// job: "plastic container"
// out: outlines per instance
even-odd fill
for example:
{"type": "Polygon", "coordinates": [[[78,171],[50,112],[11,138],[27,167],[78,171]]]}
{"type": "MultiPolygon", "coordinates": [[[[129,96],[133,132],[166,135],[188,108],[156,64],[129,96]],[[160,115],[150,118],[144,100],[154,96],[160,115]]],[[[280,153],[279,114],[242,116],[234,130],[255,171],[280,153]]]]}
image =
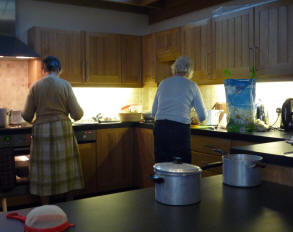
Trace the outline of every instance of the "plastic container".
{"type": "Polygon", "coordinates": [[[129,112],[127,113],[119,113],[119,118],[121,122],[138,122],[142,119],[142,115],[141,113],[129,112]]]}

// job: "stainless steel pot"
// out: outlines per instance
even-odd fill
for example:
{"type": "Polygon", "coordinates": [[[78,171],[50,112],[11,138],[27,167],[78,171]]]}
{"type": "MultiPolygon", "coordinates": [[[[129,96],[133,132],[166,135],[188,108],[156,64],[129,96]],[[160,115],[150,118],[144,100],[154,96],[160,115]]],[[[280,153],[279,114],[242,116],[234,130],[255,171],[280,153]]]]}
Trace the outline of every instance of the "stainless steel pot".
{"type": "Polygon", "coordinates": [[[260,163],[263,159],[261,156],[245,154],[228,154],[224,151],[217,148],[212,150],[222,154],[222,162],[217,162],[208,164],[202,167],[203,170],[218,166],[223,165],[223,183],[229,185],[239,187],[252,187],[257,186],[261,184],[260,169],[265,167],[265,164],[260,163]]]}
{"type": "Polygon", "coordinates": [[[200,201],[200,187],[201,173],[202,171],[200,167],[193,165],[176,161],[174,162],[166,162],[158,163],[154,165],[154,170],[155,174],[152,177],[155,183],[155,198],[158,202],[169,205],[185,205],[194,204],[200,201]]]}
{"type": "Polygon", "coordinates": [[[0,108],[0,128],[4,128],[8,126],[9,122],[9,119],[8,112],[7,108],[0,108]]]}
{"type": "Polygon", "coordinates": [[[222,159],[223,159],[223,183],[234,186],[241,187],[251,187],[260,185],[261,181],[260,174],[260,167],[262,167],[259,162],[263,159],[261,156],[244,154],[231,154],[229,155],[224,155],[222,159]]]}

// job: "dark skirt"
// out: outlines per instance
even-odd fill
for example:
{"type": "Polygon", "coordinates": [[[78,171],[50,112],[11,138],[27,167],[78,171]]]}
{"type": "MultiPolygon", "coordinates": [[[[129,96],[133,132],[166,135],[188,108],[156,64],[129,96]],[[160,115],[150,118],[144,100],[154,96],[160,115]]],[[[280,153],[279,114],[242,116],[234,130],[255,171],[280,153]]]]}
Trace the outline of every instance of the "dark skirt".
{"type": "Polygon", "coordinates": [[[168,120],[157,120],[155,123],[153,132],[154,134],[154,141],[155,161],[156,163],[161,162],[169,162],[173,161],[176,157],[180,157],[182,162],[187,163],[191,163],[191,156],[190,133],[190,125],[168,120]]]}

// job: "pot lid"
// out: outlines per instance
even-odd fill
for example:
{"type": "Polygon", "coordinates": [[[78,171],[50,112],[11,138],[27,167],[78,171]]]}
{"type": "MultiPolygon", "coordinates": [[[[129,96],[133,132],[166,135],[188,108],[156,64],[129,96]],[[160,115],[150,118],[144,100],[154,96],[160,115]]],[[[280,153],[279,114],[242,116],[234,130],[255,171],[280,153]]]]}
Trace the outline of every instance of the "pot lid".
{"type": "Polygon", "coordinates": [[[239,161],[244,162],[244,161],[251,162],[257,162],[262,160],[263,159],[262,157],[257,155],[243,154],[231,154],[226,156],[225,155],[225,159],[227,159],[235,161],[239,161]]]}
{"type": "Polygon", "coordinates": [[[200,167],[190,164],[186,163],[168,162],[160,162],[162,163],[157,163],[153,166],[156,171],[160,171],[169,173],[178,174],[191,174],[198,173],[202,171],[200,167]]]}

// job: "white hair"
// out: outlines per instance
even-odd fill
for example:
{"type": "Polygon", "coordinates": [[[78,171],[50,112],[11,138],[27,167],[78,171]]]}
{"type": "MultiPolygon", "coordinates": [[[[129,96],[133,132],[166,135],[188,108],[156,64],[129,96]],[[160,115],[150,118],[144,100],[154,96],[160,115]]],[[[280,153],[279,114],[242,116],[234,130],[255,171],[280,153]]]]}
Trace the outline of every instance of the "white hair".
{"type": "Polygon", "coordinates": [[[177,73],[183,74],[190,79],[192,77],[193,71],[193,65],[192,61],[189,57],[185,56],[181,56],[176,59],[176,61],[172,64],[171,68],[172,72],[173,75],[177,73]]]}

